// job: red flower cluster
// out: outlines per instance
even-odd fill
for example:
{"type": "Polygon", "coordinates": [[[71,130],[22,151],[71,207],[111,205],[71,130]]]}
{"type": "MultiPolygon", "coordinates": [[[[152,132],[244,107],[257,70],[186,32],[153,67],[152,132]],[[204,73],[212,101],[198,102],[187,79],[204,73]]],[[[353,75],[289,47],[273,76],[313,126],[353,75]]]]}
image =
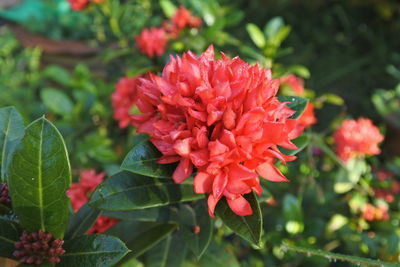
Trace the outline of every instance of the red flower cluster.
{"type": "Polygon", "coordinates": [[[175,13],[172,19],[173,25],[179,30],[181,30],[187,27],[194,28],[198,28],[201,26],[202,22],[200,18],[192,15],[190,11],[181,5],[178,10],[175,13]]]}
{"type": "Polygon", "coordinates": [[[60,239],[54,239],[52,234],[39,230],[40,231],[29,234],[28,235],[25,231],[20,238],[20,241],[15,242],[16,251],[14,251],[13,256],[17,258],[21,263],[30,264],[40,265],[47,261],[54,263],[59,263],[60,261],[59,255],[60,256],[66,252],[62,247],[64,241],[60,239]]]}
{"type": "MultiPolygon", "coordinates": [[[[80,182],[72,184],[71,188],[67,191],[67,195],[70,197],[72,206],[75,212],[88,202],[90,194],[95,190],[98,185],[102,182],[105,175],[104,172],[96,174],[95,170],[87,170],[81,172],[80,178],[80,182]]],[[[93,226],[88,232],[89,234],[94,233],[102,233],[119,221],[115,219],[102,216],[101,215],[93,226]]]]}
{"type": "Polygon", "coordinates": [[[138,78],[131,78],[123,77],[117,82],[115,91],[112,94],[112,104],[114,112],[114,117],[119,123],[119,128],[124,128],[131,123],[131,111],[134,104],[136,92],[137,82],[138,84],[138,78]]]}
{"type": "Polygon", "coordinates": [[[150,58],[154,58],[156,56],[160,56],[164,53],[165,49],[168,39],[175,38],[179,35],[182,30],[187,27],[200,27],[202,22],[200,18],[193,16],[189,10],[182,6],[176,11],[176,12],[171,21],[164,21],[163,26],[143,29],[139,35],[135,37],[139,50],[150,58]]]}
{"type": "Polygon", "coordinates": [[[338,156],[341,160],[345,162],[359,155],[376,155],[380,153],[380,149],[378,147],[378,143],[382,142],[384,138],[377,127],[373,125],[372,121],[368,119],[364,118],[360,118],[357,120],[344,120],[340,128],[336,131],[334,135],[334,139],[336,144],[336,152],[338,156]]]}
{"type": "Polygon", "coordinates": [[[288,118],[295,112],[277,100],[276,94],[279,88],[279,80],[272,80],[271,71],[257,66],[251,66],[237,57],[231,60],[222,53],[222,59],[215,60],[213,47],[211,45],[207,51],[197,58],[190,51],[177,58],[171,57],[170,62],[165,67],[161,76],[150,74],[148,78],[140,78],[135,103],[142,114],[132,116],[133,123],[139,133],[148,133],[151,137],[150,141],[163,153],[158,163],[180,162],[173,175],[175,183],[181,183],[192,175],[193,167],[197,168],[197,173],[194,179],[195,192],[201,194],[205,193],[210,194],[208,200],[209,214],[213,217],[215,206],[224,195],[230,207],[235,213],[241,216],[253,214],[250,205],[243,196],[253,191],[261,195],[262,189],[259,182],[259,175],[270,181],[288,181],[273,164],[277,158],[283,162],[294,160],[295,156],[286,156],[279,151],[278,146],[296,150],[296,146],[290,140],[298,136],[297,121],[288,118]]]}
{"type": "Polygon", "coordinates": [[[100,3],[104,1],[102,0],[68,0],[69,3],[72,9],[76,11],[80,11],[86,8],[89,3],[91,2],[100,3]]]}
{"type": "Polygon", "coordinates": [[[149,58],[153,58],[156,56],[160,56],[164,53],[167,41],[167,35],[164,29],[160,27],[149,28],[143,29],[139,35],[135,37],[139,50],[144,54],[146,54],[149,58]]]}
{"type": "Polygon", "coordinates": [[[388,220],[390,217],[388,213],[388,207],[383,205],[377,206],[367,203],[364,207],[362,214],[362,218],[368,221],[384,220],[388,220]]]}
{"type": "Polygon", "coordinates": [[[391,203],[395,201],[396,195],[400,193],[400,182],[396,180],[392,179],[394,178],[394,174],[389,171],[382,169],[378,169],[373,167],[373,170],[378,181],[386,181],[383,183],[390,183],[390,187],[389,188],[387,187],[383,188],[377,187],[373,188],[374,193],[376,198],[380,198],[385,200],[386,202],[391,203]]]}

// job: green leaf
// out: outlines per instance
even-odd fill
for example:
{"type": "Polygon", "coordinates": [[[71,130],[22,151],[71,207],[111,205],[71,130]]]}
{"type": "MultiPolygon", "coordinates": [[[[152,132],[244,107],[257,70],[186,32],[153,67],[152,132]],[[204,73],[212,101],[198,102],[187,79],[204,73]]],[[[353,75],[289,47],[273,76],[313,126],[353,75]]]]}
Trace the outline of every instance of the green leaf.
{"type": "Polygon", "coordinates": [[[127,259],[132,257],[136,257],[142,254],[157,244],[161,240],[177,228],[176,224],[159,223],[149,222],[127,221],[122,221],[108,230],[107,233],[108,234],[118,237],[125,242],[128,247],[132,252],[128,255],[127,259]]]}
{"type": "Polygon", "coordinates": [[[185,243],[180,234],[176,233],[168,236],[152,248],[144,254],[144,263],[146,267],[180,267],[183,263],[187,253],[187,247],[185,243]]]}
{"type": "Polygon", "coordinates": [[[70,187],[71,179],[70,166],[66,149],[62,136],[54,126],[47,120],[43,117],[31,123],[26,129],[26,133],[17,148],[10,165],[9,188],[13,209],[18,217],[23,228],[30,232],[41,230],[52,233],[57,238],[63,238],[69,214],[69,200],[66,194],[66,190],[70,187]]]}
{"type": "Polygon", "coordinates": [[[388,267],[394,267],[399,265],[397,264],[390,263],[379,261],[373,260],[366,258],[335,253],[319,250],[308,248],[302,247],[286,244],[282,244],[282,250],[289,250],[297,252],[306,254],[308,256],[318,256],[325,257],[328,261],[334,260],[338,260],[346,262],[350,262],[358,266],[367,266],[388,267]]]}
{"type": "Polygon", "coordinates": [[[249,22],[246,26],[246,29],[252,40],[256,45],[257,47],[262,48],[265,46],[266,42],[263,32],[259,29],[259,27],[254,24],[250,23],[249,22]]]}
{"type": "Polygon", "coordinates": [[[64,240],[65,239],[72,239],[78,236],[84,235],[94,224],[99,216],[100,216],[101,211],[90,207],[86,204],[79,209],[77,213],[73,214],[70,218],[64,240]]]}
{"type": "Polygon", "coordinates": [[[310,77],[310,73],[308,69],[304,66],[300,65],[293,65],[289,67],[289,72],[290,72],[304,78],[308,78],[310,77]]]}
{"type": "Polygon", "coordinates": [[[123,258],[129,251],[125,244],[117,238],[112,236],[91,234],[93,235],[87,235],[66,241],[63,247],[67,252],[61,256],[61,262],[56,266],[75,267],[87,267],[91,266],[102,267],[108,267],[113,265],[123,258]]]}
{"type": "Polygon", "coordinates": [[[157,161],[161,156],[161,154],[156,147],[151,144],[148,140],[149,136],[142,134],[135,136],[133,142],[134,144],[131,150],[125,158],[121,166],[121,169],[125,170],[142,175],[157,178],[171,178],[173,173],[175,164],[158,164],[157,161]]]}
{"type": "Polygon", "coordinates": [[[290,194],[286,194],[284,197],[283,202],[283,212],[285,219],[286,223],[285,224],[286,231],[290,233],[291,234],[299,234],[299,233],[303,232],[304,228],[303,215],[300,201],[294,196],[290,194]]]}
{"type": "Polygon", "coordinates": [[[234,232],[249,242],[256,247],[261,248],[261,240],[263,219],[258,201],[257,201],[254,191],[244,196],[250,204],[253,211],[253,215],[243,216],[239,216],[234,213],[230,208],[225,198],[221,199],[218,203],[215,210],[216,214],[220,217],[226,226],[227,226],[234,232]]]}
{"type": "Polygon", "coordinates": [[[269,39],[273,39],[280,29],[280,28],[284,26],[284,22],[282,18],[280,17],[274,17],[268,21],[264,28],[264,33],[268,38],[269,39]]]}
{"type": "Polygon", "coordinates": [[[234,267],[239,267],[241,266],[238,262],[235,256],[232,252],[231,250],[227,250],[227,248],[215,242],[211,242],[211,243],[201,259],[199,263],[199,267],[210,267],[208,266],[217,267],[227,267],[225,266],[234,267]]]}
{"type": "Polygon", "coordinates": [[[59,90],[50,88],[46,88],[48,89],[42,89],[40,93],[43,103],[50,111],[55,113],[56,114],[65,116],[70,114],[71,113],[73,108],[73,104],[68,96],[63,92],[59,90]]]}
{"type": "Polygon", "coordinates": [[[204,197],[204,195],[194,193],[192,184],[185,183],[179,184],[175,184],[172,179],[168,180],[151,179],[151,178],[124,171],[118,173],[98,186],[96,190],[93,194],[89,203],[90,206],[103,210],[112,211],[123,211],[148,208],[167,205],[173,203],[196,200],[204,197]]]}
{"type": "Polygon", "coordinates": [[[177,208],[168,206],[162,206],[164,207],[159,207],[143,209],[139,210],[123,211],[106,211],[101,214],[105,216],[122,220],[129,220],[140,221],[157,222],[178,223],[178,218],[177,220],[178,212],[177,208]]]}
{"type": "Polygon", "coordinates": [[[177,7],[169,0],[160,0],[159,4],[165,15],[169,18],[173,17],[176,11],[177,7]]]}
{"type": "Polygon", "coordinates": [[[294,96],[279,96],[279,98],[278,98],[280,102],[290,102],[286,104],[291,109],[296,111],[297,112],[290,117],[290,118],[295,119],[299,118],[304,111],[309,101],[306,99],[300,97],[294,96]]]}
{"type": "Polygon", "coordinates": [[[303,150],[308,144],[310,140],[309,136],[305,135],[302,135],[298,137],[292,140],[291,140],[298,148],[297,150],[285,149],[287,148],[280,147],[279,150],[286,155],[295,155],[303,150]]]}
{"type": "Polygon", "coordinates": [[[0,256],[2,257],[6,257],[10,258],[12,257],[12,253],[15,251],[15,247],[14,243],[19,240],[21,233],[22,235],[22,231],[20,228],[18,224],[12,221],[1,218],[0,219],[0,256]]]}
{"type": "Polygon", "coordinates": [[[0,182],[5,183],[7,179],[7,172],[8,166],[14,152],[16,146],[24,134],[25,129],[23,121],[21,116],[14,107],[6,107],[0,109],[0,178],[0,182]]]}
{"type": "Polygon", "coordinates": [[[61,85],[66,86],[70,85],[72,79],[68,72],[63,68],[57,65],[51,65],[47,67],[46,68],[43,73],[45,76],[53,80],[61,85]]]}
{"type": "Polygon", "coordinates": [[[182,232],[182,235],[189,249],[193,252],[197,259],[200,259],[210,242],[212,235],[212,224],[211,219],[208,214],[207,207],[204,201],[202,201],[197,203],[195,209],[193,209],[187,205],[181,205],[179,212],[180,231],[182,232]],[[195,227],[198,227],[199,231],[197,234],[195,231],[195,227]]]}

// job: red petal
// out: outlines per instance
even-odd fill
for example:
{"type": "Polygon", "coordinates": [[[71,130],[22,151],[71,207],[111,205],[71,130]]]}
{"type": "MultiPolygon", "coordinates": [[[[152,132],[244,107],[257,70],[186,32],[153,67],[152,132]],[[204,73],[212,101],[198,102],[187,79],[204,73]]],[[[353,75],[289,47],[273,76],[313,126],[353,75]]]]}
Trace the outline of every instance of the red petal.
{"type": "Polygon", "coordinates": [[[182,158],[178,166],[175,170],[173,174],[173,179],[175,183],[179,184],[183,182],[185,180],[191,175],[193,170],[193,166],[189,159],[187,158],[182,158]]]}
{"type": "Polygon", "coordinates": [[[252,210],[250,205],[249,203],[244,197],[240,196],[238,198],[231,200],[233,199],[227,199],[228,204],[234,213],[240,216],[245,216],[250,215],[252,214],[252,210]]]}
{"type": "Polygon", "coordinates": [[[227,176],[224,172],[220,172],[215,178],[212,186],[213,196],[217,199],[219,199],[222,195],[227,184],[228,180],[227,176]]]}
{"type": "Polygon", "coordinates": [[[206,149],[201,149],[203,150],[198,150],[190,153],[190,159],[191,159],[193,164],[197,167],[199,166],[203,166],[208,163],[209,155],[208,150],[206,149]]]}
{"type": "Polygon", "coordinates": [[[190,142],[192,138],[185,138],[187,139],[179,140],[176,143],[175,141],[174,148],[175,152],[181,156],[186,157],[184,156],[189,156],[190,152],[191,152],[190,143],[190,142]]]}
{"type": "Polygon", "coordinates": [[[195,176],[194,181],[194,189],[195,193],[200,194],[207,193],[211,193],[212,191],[212,187],[213,181],[212,176],[204,172],[200,172],[195,176]]]}
{"type": "Polygon", "coordinates": [[[289,181],[273,164],[266,162],[257,167],[257,173],[264,178],[270,181],[277,182],[287,182],[289,181]]]}
{"type": "Polygon", "coordinates": [[[215,199],[213,195],[211,193],[208,198],[207,205],[208,203],[208,210],[210,217],[214,218],[214,211],[217,204],[219,200],[220,199],[215,199]]]}
{"type": "Polygon", "coordinates": [[[256,178],[257,176],[257,174],[255,172],[240,164],[232,164],[230,165],[229,166],[229,173],[228,171],[229,180],[236,180],[234,179],[242,180],[256,178]]]}

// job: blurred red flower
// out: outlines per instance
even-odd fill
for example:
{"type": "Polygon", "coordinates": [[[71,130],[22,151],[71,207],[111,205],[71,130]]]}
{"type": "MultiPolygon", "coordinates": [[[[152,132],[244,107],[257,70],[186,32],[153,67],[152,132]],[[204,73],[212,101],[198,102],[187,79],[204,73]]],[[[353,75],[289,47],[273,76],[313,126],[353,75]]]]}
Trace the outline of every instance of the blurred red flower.
{"type": "Polygon", "coordinates": [[[150,28],[143,29],[141,33],[135,37],[140,52],[146,55],[150,58],[154,58],[156,56],[160,56],[164,53],[167,41],[167,37],[166,33],[164,29],[160,27],[154,27],[150,28]]]}
{"type": "Polygon", "coordinates": [[[390,218],[388,211],[388,207],[384,205],[376,206],[373,205],[369,203],[367,203],[364,207],[363,211],[362,212],[362,218],[368,221],[372,221],[387,220],[390,218]]]}
{"type": "Polygon", "coordinates": [[[182,30],[183,28],[188,27],[197,28],[201,26],[202,22],[200,18],[192,15],[190,11],[184,7],[180,6],[175,13],[172,19],[173,24],[179,29],[177,30],[182,30]]]}
{"type": "MultiPolygon", "coordinates": [[[[76,212],[84,205],[89,201],[90,195],[103,180],[106,173],[103,172],[96,174],[95,170],[86,170],[81,172],[80,177],[80,181],[71,185],[71,188],[67,191],[67,195],[70,197],[72,206],[74,211],[76,212]]],[[[110,218],[104,216],[100,216],[92,227],[87,233],[102,233],[112,226],[118,222],[118,220],[110,218]]]]}
{"type": "Polygon", "coordinates": [[[371,120],[364,118],[360,118],[357,120],[344,120],[341,126],[334,134],[334,138],[336,145],[336,152],[339,158],[344,162],[359,155],[376,155],[380,153],[380,149],[378,148],[378,144],[383,141],[384,137],[376,126],[374,126],[371,120]]]}
{"type": "Polygon", "coordinates": [[[300,127],[302,127],[304,129],[309,127],[317,123],[317,120],[314,113],[314,106],[312,102],[308,103],[303,113],[298,119],[299,128],[300,127]]]}
{"type": "Polygon", "coordinates": [[[282,182],[287,180],[273,164],[277,158],[284,163],[297,157],[287,156],[279,152],[278,145],[290,149],[297,149],[290,140],[301,134],[296,130],[297,121],[289,118],[295,112],[279,101],[276,96],[279,86],[279,80],[272,80],[270,70],[247,64],[238,57],[231,59],[222,54],[222,59],[214,59],[214,47],[210,46],[205,53],[197,57],[190,52],[184,53],[182,57],[171,57],[161,76],[152,75],[139,81],[136,102],[141,114],[132,116],[132,120],[139,133],[146,133],[151,136],[150,140],[163,155],[158,163],[180,162],[173,175],[174,182],[181,183],[192,175],[193,167],[197,168],[197,174],[194,179],[194,188],[196,193],[210,193],[208,200],[209,214],[213,217],[215,206],[224,195],[230,207],[235,213],[241,216],[252,214],[251,206],[243,196],[253,191],[261,195],[262,189],[259,182],[259,175],[270,181],[282,182]]]}
{"type": "Polygon", "coordinates": [[[137,77],[133,78],[123,77],[118,82],[116,85],[115,90],[112,94],[111,99],[112,97],[112,104],[114,112],[114,119],[119,121],[119,127],[124,128],[130,124],[131,120],[131,110],[134,105],[134,102],[136,98],[136,89],[138,81],[139,81],[137,77]]]}
{"type": "Polygon", "coordinates": [[[289,74],[280,78],[280,82],[282,85],[286,85],[290,87],[293,91],[295,95],[299,96],[303,94],[304,92],[304,83],[303,79],[300,78],[293,74],[289,74]]]}

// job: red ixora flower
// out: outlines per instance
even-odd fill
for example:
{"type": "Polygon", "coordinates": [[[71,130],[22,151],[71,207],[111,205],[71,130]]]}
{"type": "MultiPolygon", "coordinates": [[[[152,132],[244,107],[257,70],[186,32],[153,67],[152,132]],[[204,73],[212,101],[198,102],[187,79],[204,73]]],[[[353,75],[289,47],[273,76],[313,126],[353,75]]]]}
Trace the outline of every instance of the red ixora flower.
{"type": "Polygon", "coordinates": [[[166,33],[164,29],[160,27],[155,27],[151,28],[147,28],[143,29],[141,33],[135,37],[139,50],[150,58],[154,58],[156,56],[160,56],[164,53],[167,41],[167,37],[166,33]]]}
{"type": "Polygon", "coordinates": [[[378,144],[383,141],[384,137],[379,131],[379,129],[373,124],[371,120],[364,118],[360,118],[357,120],[347,120],[343,121],[341,126],[334,134],[334,138],[336,145],[336,152],[338,156],[341,160],[345,162],[359,155],[376,155],[380,153],[380,149],[378,148],[378,144]]]}
{"type": "Polygon", "coordinates": [[[201,26],[202,22],[200,18],[192,15],[190,11],[183,6],[180,6],[176,11],[172,19],[173,24],[177,27],[177,29],[181,30],[187,27],[198,28],[201,26]]]}
{"type": "Polygon", "coordinates": [[[262,191],[259,180],[259,176],[271,181],[279,182],[288,181],[274,165],[276,158],[285,163],[297,157],[284,155],[279,151],[278,146],[296,150],[296,146],[290,140],[297,137],[299,133],[296,129],[297,121],[288,118],[295,112],[279,101],[276,96],[279,86],[279,80],[272,80],[271,71],[257,66],[251,66],[239,58],[229,59],[222,52],[222,59],[214,59],[214,50],[211,45],[204,54],[197,57],[190,52],[184,54],[180,57],[172,57],[160,76],[150,74],[148,78],[141,78],[138,86],[135,103],[142,114],[132,115],[133,124],[139,133],[146,133],[150,135],[150,140],[163,155],[158,162],[165,163],[179,162],[172,179],[177,183],[181,183],[192,175],[193,168],[198,168],[194,180],[194,191],[200,194],[209,193],[208,204],[210,216],[214,216],[214,210],[218,201],[225,196],[230,207],[236,214],[243,216],[253,214],[250,205],[243,195],[253,191],[260,195],[262,191]]]}
{"type": "Polygon", "coordinates": [[[122,77],[116,85],[115,91],[113,92],[111,97],[112,99],[112,104],[114,112],[114,117],[119,123],[119,128],[124,128],[131,123],[131,110],[134,105],[135,98],[137,85],[138,81],[138,78],[132,78],[122,77]]]}
{"type": "MultiPolygon", "coordinates": [[[[71,188],[67,191],[67,195],[70,197],[72,206],[75,212],[88,202],[90,195],[103,180],[106,173],[103,172],[96,174],[95,170],[86,170],[81,172],[80,179],[79,183],[72,184],[71,188]]],[[[95,223],[91,229],[89,229],[88,234],[97,233],[102,233],[112,226],[116,224],[118,220],[110,218],[104,216],[100,216],[95,223]]]]}

